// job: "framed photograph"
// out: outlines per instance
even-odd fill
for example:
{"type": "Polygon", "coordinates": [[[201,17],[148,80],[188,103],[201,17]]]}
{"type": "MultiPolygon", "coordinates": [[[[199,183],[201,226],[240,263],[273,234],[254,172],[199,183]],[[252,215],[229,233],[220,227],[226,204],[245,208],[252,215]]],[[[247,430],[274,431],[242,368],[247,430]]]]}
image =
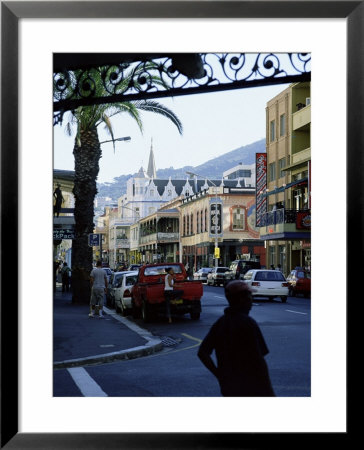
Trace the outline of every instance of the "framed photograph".
{"type": "Polygon", "coordinates": [[[350,279],[358,279],[362,269],[363,191],[363,78],[364,2],[336,1],[139,1],[100,1],[1,2],[1,377],[1,448],[75,449],[90,448],[241,448],[262,447],[272,443],[291,445],[298,441],[307,442],[313,437],[335,435],[336,440],[348,440],[347,411],[347,299],[355,294],[353,283],[346,284],[346,277],[350,272],[350,279]],[[312,380],[312,397],[296,405],[293,398],[251,403],[245,399],[230,402],[223,398],[200,400],[187,398],[180,402],[175,399],[135,399],[52,398],[52,166],[53,115],[52,110],[52,52],[144,52],[161,50],[166,51],[273,51],[305,51],[312,53],[313,93],[316,111],[312,116],[315,152],[320,151],[313,167],[313,210],[317,215],[315,241],[314,260],[321,279],[331,279],[330,287],[317,286],[315,302],[312,306],[313,352],[312,362],[313,374],[323,369],[318,381],[312,380]],[[120,410],[128,411],[136,419],[119,428],[113,419],[120,410]],[[122,26],[135,26],[135,38],[129,42],[130,34],[123,35],[122,26]],[[103,418],[90,425],[90,412],[97,410],[103,418]],[[261,426],[251,426],[250,419],[261,414],[261,426]],[[80,30],[90,29],[90,36],[84,41],[80,30]],[[169,407],[175,412],[176,422],[172,421],[169,407]],[[110,423],[104,419],[108,413],[113,418],[110,423]],[[296,412],[298,417],[294,425],[292,417],[296,412]]]}

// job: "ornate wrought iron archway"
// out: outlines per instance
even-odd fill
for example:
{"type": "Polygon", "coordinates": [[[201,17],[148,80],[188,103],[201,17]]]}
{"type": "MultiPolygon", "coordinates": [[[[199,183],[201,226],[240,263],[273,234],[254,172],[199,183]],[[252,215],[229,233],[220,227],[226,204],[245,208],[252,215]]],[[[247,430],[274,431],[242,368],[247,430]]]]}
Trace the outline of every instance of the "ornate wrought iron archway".
{"type": "Polygon", "coordinates": [[[305,81],[310,81],[311,77],[310,65],[311,61],[310,53],[223,53],[147,54],[60,54],[54,54],[54,124],[62,122],[63,114],[78,107],[96,104],[120,102],[194,94],[305,81]]]}

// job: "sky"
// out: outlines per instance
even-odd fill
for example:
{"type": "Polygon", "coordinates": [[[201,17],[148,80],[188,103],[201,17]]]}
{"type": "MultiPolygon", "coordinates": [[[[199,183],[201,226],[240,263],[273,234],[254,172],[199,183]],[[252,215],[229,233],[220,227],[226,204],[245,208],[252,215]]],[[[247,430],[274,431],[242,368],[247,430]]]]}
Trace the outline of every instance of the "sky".
{"type": "MultiPolygon", "coordinates": [[[[183,135],[180,135],[175,125],[163,116],[147,112],[141,112],[143,124],[143,133],[141,133],[135,121],[126,114],[122,114],[113,118],[114,138],[130,136],[130,142],[117,142],[115,152],[111,143],[102,144],[102,157],[100,161],[100,169],[97,182],[112,182],[116,176],[136,173],[142,167],[147,168],[152,139],[156,166],[157,170],[171,167],[178,168],[188,165],[197,166],[215,157],[265,138],[266,122],[265,110],[267,102],[285,89],[287,85],[280,85],[201,94],[196,94],[156,100],[171,109],[181,120],[183,127],[183,135]]],[[[74,170],[74,159],[73,155],[74,135],[70,138],[65,132],[64,127],[57,125],[54,129],[54,169],[74,170]]],[[[100,142],[112,139],[100,125],[99,130],[100,142]]]]}

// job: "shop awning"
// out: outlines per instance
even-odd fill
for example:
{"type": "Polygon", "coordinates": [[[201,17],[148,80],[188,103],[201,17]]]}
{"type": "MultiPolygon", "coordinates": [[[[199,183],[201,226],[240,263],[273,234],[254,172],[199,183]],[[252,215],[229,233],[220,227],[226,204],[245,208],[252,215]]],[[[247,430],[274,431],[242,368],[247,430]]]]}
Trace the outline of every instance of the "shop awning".
{"type": "Polygon", "coordinates": [[[280,187],[268,192],[264,194],[262,194],[262,197],[266,197],[273,194],[276,194],[283,191],[288,189],[294,186],[297,186],[302,184],[306,184],[308,181],[308,177],[304,177],[306,178],[299,179],[280,187]]]}

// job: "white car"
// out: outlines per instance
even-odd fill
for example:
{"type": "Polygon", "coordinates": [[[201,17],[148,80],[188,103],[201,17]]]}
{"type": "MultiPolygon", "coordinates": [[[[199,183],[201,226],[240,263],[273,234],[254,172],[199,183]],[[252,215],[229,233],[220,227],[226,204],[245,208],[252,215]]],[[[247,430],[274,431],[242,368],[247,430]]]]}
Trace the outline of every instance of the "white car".
{"type": "Polygon", "coordinates": [[[216,267],[218,268],[213,268],[211,272],[207,274],[207,285],[211,285],[210,284],[214,286],[219,285],[224,285],[225,283],[225,273],[230,270],[229,269],[228,267],[216,267]]]}
{"type": "Polygon", "coordinates": [[[285,303],[289,292],[289,284],[284,276],[280,271],[276,270],[269,270],[258,269],[254,270],[250,270],[245,274],[243,279],[253,291],[252,293],[253,297],[268,297],[270,300],[276,297],[280,297],[282,302],[285,303]]]}
{"type": "Polygon", "coordinates": [[[138,271],[130,271],[126,272],[120,272],[121,275],[115,283],[113,295],[115,304],[115,308],[117,312],[121,312],[125,316],[132,307],[131,298],[131,290],[137,279],[138,275],[138,271]]]}
{"type": "Polygon", "coordinates": [[[202,268],[193,274],[193,276],[194,280],[207,281],[207,276],[212,270],[212,268],[202,268]]]}

